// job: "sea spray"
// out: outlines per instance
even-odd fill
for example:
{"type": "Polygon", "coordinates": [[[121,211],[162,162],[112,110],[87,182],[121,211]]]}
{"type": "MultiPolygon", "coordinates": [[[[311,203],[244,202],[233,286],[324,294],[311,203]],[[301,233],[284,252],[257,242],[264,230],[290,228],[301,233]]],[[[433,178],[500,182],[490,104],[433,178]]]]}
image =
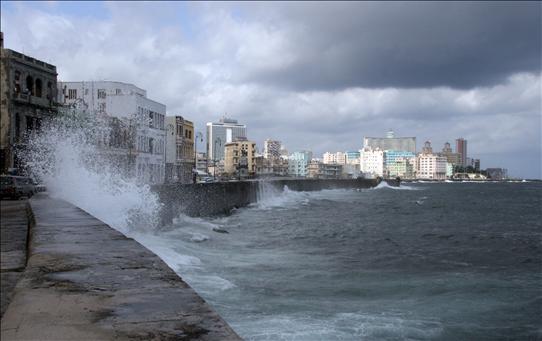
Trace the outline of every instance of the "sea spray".
{"type": "Polygon", "coordinates": [[[139,183],[123,162],[118,161],[124,157],[123,150],[113,152],[113,148],[108,148],[111,136],[110,126],[100,119],[80,115],[76,117],[65,116],[44,122],[40,133],[27,136],[27,147],[21,154],[30,174],[44,183],[51,197],[63,199],[81,208],[124,233],[134,229],[154,229],[159,221],[160,204],[157,195],[151,191],[148,185],[139,183]]]}

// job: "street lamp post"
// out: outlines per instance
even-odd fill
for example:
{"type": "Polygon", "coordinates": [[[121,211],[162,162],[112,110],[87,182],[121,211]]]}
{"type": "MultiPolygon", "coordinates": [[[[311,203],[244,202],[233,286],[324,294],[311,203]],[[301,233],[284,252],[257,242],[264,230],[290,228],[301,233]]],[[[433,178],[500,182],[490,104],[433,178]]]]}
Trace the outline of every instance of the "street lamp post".
{"type": "MultiPolygon", "coordinates": [[[[164,145],[164,156],[165,166],[166,178],[167,182],[169,182],[168,173],[167,153],[167,147],[168,143],[167,142],[168,138],[167,137],[170,132],[172,136],[174,134],[174,130],[175,128],[173,124],[169,123],[166,127],[166,137],[164,145]]],[[[173,179],[173,167],[171,170],[171,179],[173,179]]],[[[174,144],[175,146],[176,142],[174,139],[174,144]]]]}
{"type": "Polygon", "coordinates": [[[221,145],[222,147],[222,140],[218,137],[217,137],[214,142],[213,160],[214,165],[213,172],[213,177],[215,182],[216,180],[216,161],[217,163],[216,154],[216,145],[218,141],[220,147],[221,145]]]}

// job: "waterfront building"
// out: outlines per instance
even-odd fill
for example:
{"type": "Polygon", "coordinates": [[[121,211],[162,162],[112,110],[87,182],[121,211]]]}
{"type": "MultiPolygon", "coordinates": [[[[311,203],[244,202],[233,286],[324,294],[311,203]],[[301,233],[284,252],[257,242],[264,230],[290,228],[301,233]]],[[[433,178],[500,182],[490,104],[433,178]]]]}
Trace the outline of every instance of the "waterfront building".
{"type": "Polygon", "coordinates": [[[384,151],[378,148],[374,149],[366,147],[360,151],[360,171],[364,176],[368,178],[375,177],[383,177],[384,173],[384,151]]]}
{"type": "Polygon", "coordinates": [[[266,158],[262,155],[258,157],[257,156],[255,161],[256,165],[256,175],[261,177],[280,176],[288,176],[288,159],[283,157],[275,158],[266,158]]]}
{"type": "Polygon", "coordinates": [[[460,165],[461,165],[461,155],[458,153],[454,153],[449,142],[445,142],[444,146],[440,155],[446,157],[448,163],[450,163],[455,166],[460,165]]]}
{"type": "Polygon", "coordinates": [[[307,177],[317,179],[337,179],[342,177],[343,165],[335,163],[325,163],[316,159],[314,159],[309,162],[307,169],[307,177]]]}
{"type": "Polygon", "coordinates": [[[342,152],[337,152],[336,155],[336,163],[340,165],[342,165],[346,164],[347,157],[346,159],[346,153],[342,152]]]}
{"type": "Polygon", "coordinates": [[[348,179],[352,178],[356,178],[360,176],[360,167],[359,160],[358,158],[358,163],[354,164],[352,163],[348,163],[341,165],[341,178],[348,178],[348,179]]]}
{"type": "Polygon", "coordinates": [[[458,138],[457,140],[456,138],[456,151],[460,156],[460,165],[464,167],[468,167],[467,160],[467,140],[466,140],[462,138],[458,138]]]}
{"type": "Polygon", "coordinates": [[[121,137],[126,140],[122,147],[114,149],[105,144],[100,145],[103,152],[114,155],[123,165],[127,176],[136,176],[139,182],[153,184],[163,183],[165,178],[165,120],[166,106],[147,97],[147,91],[132,84],[113,81],[80,81],[76,82],[58,82],[58,101],[65,106],[75,107],[88,114],[95,119],[100,120],[104,119],[117,121],[132,133],[121,137]]]}
{"type": "Polygon", "coordinates": [[[422,154],[431,154],[433,153],[430,141],[426,141],[424,144],[424,146],[422,148],[422,154]]]}
{"type": "Polygon", "coordinates": [[[272,176],[272,169],[270,166],[270,159],[265,158],[263,155],[259,155],[257,154],[254,159],[255,167],[255,172],[258,177],[268,177],[272,176]]]}
{"type": "Polygon", "coordinates": [[[447,160],[445,157],[432,153],[431,143],[428,140],[424,145],[423,151],[417,156],[416,161],[416,174],[418,179],[439,180],[445,180],[447,171],[447,160]]]}
{"type": "Polygon", "coordinates": [[[247,138],[246,129],[246,125],[239,124],[237,120],[223,116],[218,122],[208,122],[207,125],[206,148],[208,157],[210,163],[224,159],[224,149],[226,144],[234,141],[237,139],[247,138]]]}
{"type": "Polygon", "coordinates": [[[336,155],[335,153],[325,152],[323,155],[323,163],[326,164],[331,164],[336,163],[336,155]]]}
{"type": "Polygon", "coordinates": [[[323,163],[326,164],[346,164],[347,158],[347,157],[346,153],[342,152],[338,152],[334,153],[327,152],[323,154],[323,163]]]}
{"type": "Polygon", "coordinates": [[[468,158],[468,166],[473,167],[476,172],[480,172],[480,159],[468,158]]]}
{"type": "Polygon", "coordinates": [[[234,176],[238,178],[245,178],[254,176],[256,172],[255,156],[256,150],[256,145],[255,143],[244,138],[238,138],[233,141],[225,144],[224,173],[230,176],[234,176]]]}
{"type": "Polygon", "coordinates": [[[12,171],[23,174],[25,166],[21,162],[19,155],[27,146],[28,137],[39,130],[43,119],[55,116],[57,112],[56,106],[57,86],[57,73],[56,66],[9,49],[4,49],[2,32],[0,32],[0,114],[0,172],[5,173],[12,171]]]}
{"type": "Polygon", "coordinates": [[[448,162],[446,162],[446,178],[449,179],[453,177],[453,175],[454,165],[452,163],[448,162]]]}
{"type": "Polygon", "coordinates": [[[207,158],[206,153],[201,152],[197,152],[197,159],[196,168],[199,174],[200,173],[207,173],[207,167],[208,163],[207,162],[207,158]]]}
{"type": "Polygon", "coordinates": [[[308,173],[308,166],[312,158],[312,151],[299,151],[291,154],[288,160],[288,175],[296,177],[307,177],[308,173]]]}
{"type": "Polygon", "coordinates": [[[391,150],[406,151],[416,153],[416,137],[395,137],[393,131],[389,131],[386,137],[364,137],[363,149],[368,148],[374,150],[378,149],[383,151],[386,150],[391,150]]]}
{"type": "Polygon", "coordinates": [[[193,122],[187,120],[180,116],[166,116],[166,154],[165,177],[165,182],[179,182],[184,184],[193,182],[193,174],[195,166],[194,135],[194,127],[193,122]]]}
{"type": "Polygon", "coordinates": [[[346,158],[346,164],[358,165],[359,167],[360,161],[360,152],[358,151],[347,151],[345,152],[346,158]]]}
{"type": "Polygon", "coordinates": [[[264,141],[264,152],[263,157],[267,159],[275,159],[280,158],[281,152],[280,154],[281,148],[281,143],[282,142],[274,140],[268,139],[264,141]]]}
{"type": "Polygon", "coordinates": [[[389,178],[393,178],[398,177],[406,179],[411,179],[415,177],[416,154],[411,152],[401,151],[388,150],[384,152],[384,175],[389,178]]]}

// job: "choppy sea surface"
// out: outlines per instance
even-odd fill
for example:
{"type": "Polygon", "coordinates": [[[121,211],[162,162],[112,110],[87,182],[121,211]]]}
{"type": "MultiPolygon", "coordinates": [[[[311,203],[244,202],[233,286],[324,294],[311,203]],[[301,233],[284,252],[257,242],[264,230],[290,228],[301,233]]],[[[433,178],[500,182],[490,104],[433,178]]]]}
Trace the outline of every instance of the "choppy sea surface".
{"type": "Polygon", "coordinates": [[[542,183],[411,183],[394,189],[384,185],[368,190],[326,190],[315,192],[302,192],[265,190],[258,203],[238,210],[229,216],[205,219],[181,217],[153,232],[132,232],[132,236],[156,253],[216,309],[227,322],[244,338],[250,340],[455,340],[542,339],[542,183]]]}
{"type": "Polygon", "coordinates": [[[328,190],[313,192],[278,191],[262,182],[258,202],[225,217],[198,219],[180,216],[170,225],[159,226],[161,204],[157,195],[147,186],[139,184],[96,148],[95,141],[108,133],[96,128],[93,122],[65,117],[45,124],[41,133],[30,136],[26,157],[34,176],[46,184],[50,196],[69,201],[146,246],[158,255],[216,309],[227,322],[247,340],[542,340],[542,182],[508,183],[412,183],[394,189],[382,184],[376,188],[364,190],[328,190]]]}

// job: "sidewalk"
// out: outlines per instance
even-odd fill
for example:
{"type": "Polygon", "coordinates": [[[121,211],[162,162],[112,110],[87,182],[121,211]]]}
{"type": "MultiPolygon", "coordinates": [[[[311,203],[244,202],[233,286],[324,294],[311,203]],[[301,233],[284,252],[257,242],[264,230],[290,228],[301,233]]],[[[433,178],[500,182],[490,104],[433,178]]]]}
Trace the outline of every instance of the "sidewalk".
{"type": "Polygon", "coordinates": [[[27,249],[26,251],[28,229],[27,200],[21,201],[6,201],[2,200],[0,203],[0,248],[1,294],[0,317],[3,316],[12,298],[13,290],[16,284],[20,278],[26,265],[27,257],[27,249]]]}

